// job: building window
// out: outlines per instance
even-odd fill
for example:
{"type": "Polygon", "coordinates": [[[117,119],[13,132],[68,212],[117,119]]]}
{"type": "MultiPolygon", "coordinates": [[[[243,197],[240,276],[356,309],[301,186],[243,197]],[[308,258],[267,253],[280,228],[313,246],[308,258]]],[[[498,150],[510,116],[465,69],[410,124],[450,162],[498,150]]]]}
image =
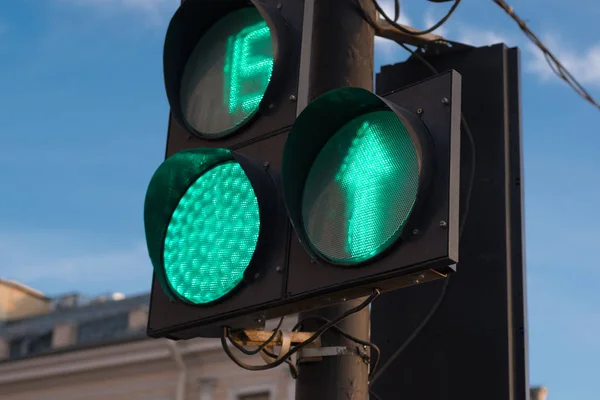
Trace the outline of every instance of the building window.
{"type": "Polygon", "coordinates": [[[84,343],[97,342],[117,337],[128,330],[129,317],[128,313],[121,313],[119,314],[82,323],[78,326],[77,339],[77,343],[84,343]]]}
{"type": "Polygon", "coordinates": [[[237,400],[270,400],[270,392],[265,392],[251,394],[239,395],[237,400]]]}
{"type": "Polygon", "coordinates": [[[52,332],[48,332],[41,335],[20,337],[11,341],[10,344],[10,358],[18,358],[38,354],[51,349],[52,345],[52,332]]]}

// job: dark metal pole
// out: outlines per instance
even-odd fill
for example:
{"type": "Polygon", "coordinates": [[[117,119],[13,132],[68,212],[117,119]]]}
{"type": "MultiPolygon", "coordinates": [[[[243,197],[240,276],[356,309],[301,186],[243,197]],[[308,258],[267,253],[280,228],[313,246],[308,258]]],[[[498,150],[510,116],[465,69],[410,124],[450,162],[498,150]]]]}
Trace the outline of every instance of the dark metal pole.
{"type": "MultiPolygon", "coordinates": [[[[374,31],[364,19],[355,0],[305,0],[305,20],[303,38],[303,57],[304,75],[301,71],[299,95],[304,91],[304,99],[299,98],[299,110],[303,103],[310,102],[320,95],[336,88],[353,86],[373,90],[374,38],[374,31]]],[[[300,363],[300,374],[296,388],[296,400],[365,400],[369,399],[368,388],[368,363],[358,355],[324,356],[321,361],[300,363]]],[[[363,340],[369,340],[370,332],[370,312],[367,308],[341,321],[337,326],[351,335],[363,340]]],[[[361,303],[365,299],[358,299],[299,315],[299,320],[312,316],[319,316],[330,320],[361,303]]],[[[328,331],[322,337],[322,347],[345,346],[349,349],[356,349],[356,343],[352,342],[332,331],[328,331]]],[[[371,1],[361,1],[365,10],[371,16],[375,16],[371,1]]],[[[307,324],[303,326],[307,330],[314,329],[316,325],[307,324]]]]}

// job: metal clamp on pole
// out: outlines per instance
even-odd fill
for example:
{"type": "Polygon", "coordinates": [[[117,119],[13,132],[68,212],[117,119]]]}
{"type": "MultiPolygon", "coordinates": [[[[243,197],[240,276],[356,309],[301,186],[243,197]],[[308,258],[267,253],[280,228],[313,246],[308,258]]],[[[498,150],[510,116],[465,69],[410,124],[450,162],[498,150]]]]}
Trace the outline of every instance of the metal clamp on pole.
{"type": "Polygon", "coordinates": [[[330,347],[306,348],[301,350],[298,355],[297,362],[310,362],[321,361],[323,357],[340,356],[358,356],[368,363],[370,362],[370,358],[367,352],[359,346],[351,348],[344,346],[328,346],[330,347]]]}

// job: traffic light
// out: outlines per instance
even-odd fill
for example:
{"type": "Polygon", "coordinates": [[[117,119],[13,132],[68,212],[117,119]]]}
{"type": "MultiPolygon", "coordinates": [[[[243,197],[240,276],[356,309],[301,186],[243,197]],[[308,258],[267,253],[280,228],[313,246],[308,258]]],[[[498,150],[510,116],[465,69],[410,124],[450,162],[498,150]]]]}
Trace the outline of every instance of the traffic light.
{"type": "Polygon", "coordinates": [[[166,35],[164,51],[164,81],[171,110],[166,159],[158,168],[148,186],[144,209],[146,239],[154,273],[148,329],[149,336],[177,339],[220,336],[223,324],[236,328],[260,328],[265,320],[369,294],[375,289],[390,290],[435,279],[450,273],[458,258],[458,188],[460,157],[460,75],[451,71],[381,97],[360,88],[338,88],[315,99],[296,117],[296,99],[298,95],[303,5],[301,1],[283,3],[267,0],[186,0],[173,16],[166,35]]]}
{"type": "MultiPolygon", "coordinates": [[[[220,327],[206,324],[242,315],[241,310],[256,309],[257,305],[272,304],[281,300],[285,283],[284,270],[289,228],[281,195],[278,158],[284,143],[284,135],[295,120],[303,4],[299,2],[287,2],[283,5],[272,0],[185,0],[173,16],[166,33],[163,58],[165,88],[171,111],[165,162],[157,169],[148,186],[144,209],[145,230],[148,250],[154,269],[148,330],[150,336],[179,338],[220,335],[220,327]]],[[[250,315],[236,323],[246,326],[260,326],[262,322],[250,315]]]]}
{"type": "Polygon", "coordinates": [[[452,71],[381,97],[367,90],[356,88],[342,88],[326,93],[308,105],[297,119],[288,136],[284,152],[282,177],[284,197],[290,219],[302,247],[292,241],[288,280],[288,295],[301,296],[322,291],[339,292],[333,299],[356,297],[367,294],[373,287],[388,290],[434,279],[453,271],[452,264],[458,261],[458,214],[460,142],[460,75],[452,71]],[[307,264],[296,254],[309,253],[313,262],[307,264]]]}

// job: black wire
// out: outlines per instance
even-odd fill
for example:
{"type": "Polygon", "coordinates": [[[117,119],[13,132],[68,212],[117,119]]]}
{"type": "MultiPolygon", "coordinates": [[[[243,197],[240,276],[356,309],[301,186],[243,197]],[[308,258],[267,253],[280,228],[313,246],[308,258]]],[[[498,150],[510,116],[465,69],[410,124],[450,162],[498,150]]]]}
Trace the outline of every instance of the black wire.
{"type": "Polygon", "coordinates": [[[376,394],[373,390],[369,390],[369,394],[376,400],[382,400],[382,398],[376,394]]]}
{"type": "Polygon", "coordinates": [[[450,279],[446,278],[443,285],[442,290],[438,298],[429,312],[419,325],[413,332],[405,342],[396,350],[373,377],[370,381],[370,384],[373,385],[382,375],[395,359],[397,358],[422,330],[427,324],[435,313],[441,304],[446,292],[448,285],[450,279]]]}
{"type": "MultiPolygon", "coordinates": [[[[289,358],[285,360],[286,364],[288,364],[290,371],[290,373],[293,379],[297,379],[299,376],[299,371],[297,365],[295,365],[289,358]]],[[[272,358],[276,359],[278,356],[275,354],[266,349],[262,349],[263,353],[272,358]]]]}
{"type": "MultiPolygon", "coordinates": [[[[370,386],[380,377],[391,364],[418,335],[431,319],[441,304],[445,296],[449,282],[449,278],[446,278],[441,291],[436,301],[426,316],[409,337],[392,355],[380,369],[370,380],[370,386]]],[[[461,122],[470,144],[472,158],[470,175],[468,181],[464,211],[459,224],[459,236],[462,237],[466,221],[467,216],[469,212],[475,175],[476,161],[476,148],[473,135],[462,113],[461,114],[461,122]]],[[[434,74],[438,73],[437,69],[416,51],[411,49],[403,43],[399,43],[404,49],[421,62],[434,74]]],[[[361,12],[366,21],[377,31],[379,27],[369,17],[362,7],[359,0],[356,0],[361,12]]],[[[373,391],[369,392],[377,399],[379,398],[373,391]]]]}
{"type": "Polygon", "coordinates": [[[227,333],[227,337],[229,340],[238,350],[247,355],[254,355],[260,353],[264,349],[274,340],[278,333],[284,321],[285,317],[282,317],[279,322],[277,326],[274,330],[272,335],[263,343],[253,350],[248,350],[242,345],[237,343],[231,336],[231,332],[229,330],[227,333]]]}
{"type": "Polygon", "coordinates": [[[221,336],[221,341],[224,351],[232,361],[242,368],[249,370],[256,371],[266,370],[274,368],[284,363],[289,357],[316,340],[326,331],[347,317],[362,310],[374,301],[379,296],[380,292],[377,288],[367,299],[357,306],[348,310],[328,323],[322,326],[305,341],[295,346],[277,360],[267,365],[249,365],[237,359],[230,350],[227,344],[227,334],[230,328],[228,327],[223,327],[223,332],[221,336]]]}
{"type": "Polygon", "coordinates": [[[585,89],[550,51],[546,46],[530,29],[527,25],[504,0],[493,0],[495,4],[496,4],[501,8],[517,23],[519,27],[525,34],[543,53],[546,61],[549,65],[554,73],[563,80],[579,95],[600,110],[600,106],[585,89]]]}
{"type": "Polygon", "coordinates": [[[409,30],[405,28],[394,20],[389,17],[382,8],[379,4],[377,0],[372,0],[373,4],[381,16],[392,26],[397,29],[406,34],[415,36],[422,35],[433,32],[444,24],[452,15],[460,4],[462,0],[455,0],[452,6],[444,17],[431,27],[421,31],[415,31],[409,30]]]}
{"type": "Polygon", "coordinates": [[[394,5],[394,17],[393,21],[396,22],[397,22],[400,16],[401,8],[400,4],[400,0],[395,0],[394,5]]]}
{"type": "MultiPolygon", "coordinates": [[[[396,358],[400,355],[425,327],[431,319],[441,304],[445,296],[449,283],[450,278],[446,278],[439,295],[436,301],[429,312],[413,332],[407,339],[390,357],[370,381],[371,385],[380,377],[396,358]]],[[[466,219],[469,212],[475,175],[476,163],[476,148],[474,138],[465,118],[461,112],[461,122],[465,133],[470,143],[472,160],[471,161],[471,168],[466,191],[464,211],[459,224],[459,237],[462,237],[466,223],[466,219]]],[[[437,69],[416,51],[411,49],[403,43],[400,43],[401,46],[422,63],[434,74],[438,73],[437,69]]]]}
{"type": "MultiPolygon", "coordinates": [[[[371,342],[360,339],[348,333],[340,328],[336,326],[332,326],[330,329],[336,332],[347,339],[359,344],[363,346],[368,346],[375,354],[374,360],[373,360],[369,374],[369,379],[371,378],[378,366],[381,352],[378,346],[371,342]]],[[[296,331],[305,321],[310,320],[319,320],[326,323],[331,323],[331,321],[326,318],[317,316],[309,316],[298,322],[292,329],[292,331],[296,331]]]]}

